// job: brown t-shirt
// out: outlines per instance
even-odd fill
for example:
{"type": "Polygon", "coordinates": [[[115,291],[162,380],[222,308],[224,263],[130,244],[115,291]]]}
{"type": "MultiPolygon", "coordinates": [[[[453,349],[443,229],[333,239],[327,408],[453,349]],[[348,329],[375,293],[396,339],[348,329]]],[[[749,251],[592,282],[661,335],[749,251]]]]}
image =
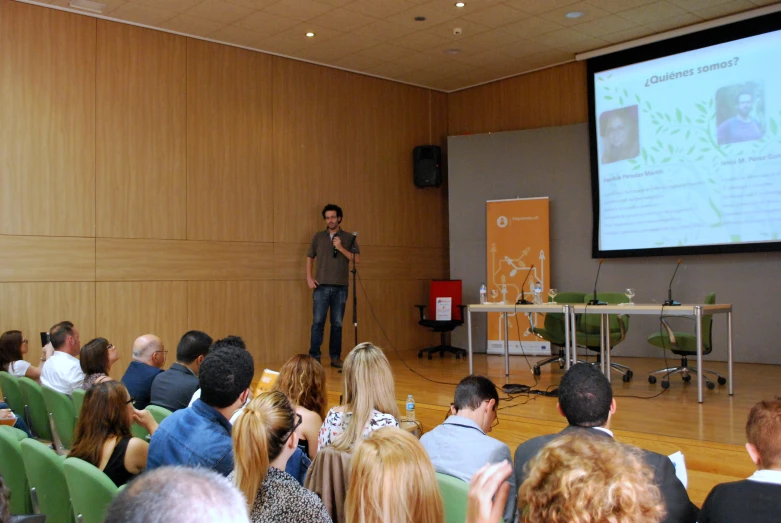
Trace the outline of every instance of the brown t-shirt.
{"type": "MultiPolygon", "coordinates": [[[[336,251],[336,258],[333,254],[333,244],[330,234],[327,229],[319,232],[314,235],[307,253],[307,257],[317,260],[315,279],[319,284],[348,286],[349,281],[349,259],[340,252],[336,251]]],[[[360,254],[356,236],[339,228],[336,234],[340,237],[343,246],[346,250],[360,254]]]]}

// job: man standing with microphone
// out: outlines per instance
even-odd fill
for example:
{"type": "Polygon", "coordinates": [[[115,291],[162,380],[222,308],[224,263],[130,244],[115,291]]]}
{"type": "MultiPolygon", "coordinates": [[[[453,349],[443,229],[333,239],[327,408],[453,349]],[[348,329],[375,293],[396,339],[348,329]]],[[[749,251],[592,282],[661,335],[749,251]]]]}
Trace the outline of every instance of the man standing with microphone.
{"type": "Polygon", "coordinates": [[[342,208],[333,204],[327,204],[321,212],[326,224],[326,229],[315,234],[307,251],[306,270],[307,283],[313,291],[313,322],[311,328],[311,333],[309,354],[320,362],[326,315],[330,307],[330,332],[329,353],[332,367],[342,368],[341,352],[342,324],[348,294],[349,276],[349,263],[354,259],[358,263],[360,254],[355,235],[344,231],[339,227],[343,217],[342,208]],[[317,258],[316,277],[313,277],[313,264],[317,258]]]}

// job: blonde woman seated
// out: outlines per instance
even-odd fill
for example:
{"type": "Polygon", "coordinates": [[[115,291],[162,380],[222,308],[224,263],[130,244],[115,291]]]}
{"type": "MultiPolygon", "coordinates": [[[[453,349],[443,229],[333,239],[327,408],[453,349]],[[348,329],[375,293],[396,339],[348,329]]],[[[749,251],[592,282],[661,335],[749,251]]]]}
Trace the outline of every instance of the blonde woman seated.
{"type": "Polygon", "coordinates": [[[388,427],[377,430],[356,446],[351,463],[350,487],[347,494],[346,505],[347,523],[444,523],[444,509],[436,478],[435,470],[424,448],[414,436],[399,428],[388,427]]]}
{"type": "Polygon", "coordinates": [[[114,345],[104,338],[95,338],[82,347],[79,357],[81,368],[85,376],[81,388],[88,391],[94,384],[112,380],[108,375],[112,366],[119,359],[118,352],[114,345]]]}
{"type": "Polygon", "coordinates": [[[319,433],[318,450],[330,445],[341,451],[350,452],[361,436],[366,438],[372,431],[389,426],[398,427],[399,410],[395,400],[394,382],[389,362],[381,349],[370,343],[363,343],[356,346],[348,355],[344,362],[343,373],[344,378],[343,391],[344,405],[332,408],[328,413],[319,433]]]}
{"type": "MultiPolygon", "coordinates": [[[[559,436],[548,444],[529,463],[527,476],[518,493],[519,523],[567,522],[659,523],[665,515],[665,507],[659,488],[653,483],[653,473],[637,449],[621,444],[610,438],[580,434],[559,436]]],[[[507,484],[504,480],[512,473],[512,467],[506,462],[483,467],[470,482],[466,523],[494,523],[501,517],[504,504],[507,498],[507,484]]]]}
{"type": "Polygon", "coordinates": [[[234,458],[234,470],[229,477],[233,480],[248,502],[250,520],[254,523],[291,522],[331,523],[331,519],[319,497],[299,484],[297,479],[285,472],[287,462],[296,450],[298,439],[296,432],[303,418],[295,413],[292,402],[279,390],[260,394],[247,405],[235,424],[232,431],[234,458]]]}
{"type": "Polygon", "coordinates": [[[90,463],[104,472],[117,486],[121,486],[147,468],[148,443],[143,439],[132,437],[130,430],[134,420],[146,429],[152,435],[156,430],[158,425],[149,411],[139,411],[133,408],[133,399],[120,381],[106,381],[92,386],[86,393],[75,431],[74,444],[68,456],[81,459],[90,463]]]}
{"type": "Polygon", "coordinates": [[[321,364],[310,355],[300,354],[289,359],[282,367],[272,389],[284,393],[292,402],[297,413],[302,416],[303,421],[297,432],[299,438],[298,447],[313,460],[318,450],[318,435],[326,414],[327,399],[326,380],[326,374],[321,364]]]}

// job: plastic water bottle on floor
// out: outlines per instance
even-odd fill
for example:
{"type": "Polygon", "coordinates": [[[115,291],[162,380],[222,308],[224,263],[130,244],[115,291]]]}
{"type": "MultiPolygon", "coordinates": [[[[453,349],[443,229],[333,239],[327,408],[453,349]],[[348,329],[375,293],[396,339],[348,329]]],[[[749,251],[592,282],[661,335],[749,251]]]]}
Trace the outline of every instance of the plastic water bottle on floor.
{"type": "Polygon", "coordinates": [[[416,418],[415,417],[415,401],[411,393],[407,398],[406,403],[406,421],[414,422],[416,418]]]}
{"type": "Polygon", "coordinates": [[[482,283],[480,287],[479,293],[480,295],[480,304],[484,304],[487,303],[487,288],[485,283],[482,283]]]}

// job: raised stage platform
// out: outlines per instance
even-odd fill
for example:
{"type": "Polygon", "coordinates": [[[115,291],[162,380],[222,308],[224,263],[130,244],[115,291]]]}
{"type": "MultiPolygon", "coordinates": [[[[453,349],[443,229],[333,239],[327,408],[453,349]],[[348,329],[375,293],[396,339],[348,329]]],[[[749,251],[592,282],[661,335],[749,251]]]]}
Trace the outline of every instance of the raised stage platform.
{"type": "MultiPolygon", "coordinates": [[[[679,376],[673,376],[670,389],[653,398],[645,399],[662,392],[661,386],[648,384],[647,372],[664,367],[664,359],[630,358],[613,358],[618,362],[630,366],[634,372],[634,379],[628,384],[614,378],[613,385],[618,407],[611,426],[619,440],[665,454],[681,450],[685,455],[689,477],[689,496],[699,506],[714,484],[746,478],[755,470],[744,448],[745,438],[744,429],[748,411],[758,400],[772,398],[780,394],[778,385],[781,381],[781,366],[735,363],[735,395],[730,397],[725,386],[717,386],[715,390],[705,390],[705,403],[698,404],[695,381],[685,385],[679,376]]],[[[425,432],[443,421],[448,411],[456,383],[468,373],[467,361],[448,356],[431,360],[417,358],[417,351],[401,351],[402,362],[393,351],[385,350],[394,371],[397,398],[403,417],[405,396],[411,393],[415,396],[417,416],[425,432]],[[436,383],[418,375],[405,367],[404,362],[417,372],[436,383]]],[[[567,422],[556,411],[557,398],[534,395],[516,395],[511,398],[501,394],[499,425],[491,435],[507,443],[513,453],[518,444],[532,437],[559,431],[567,422]]],[[[486,375],[498,385],[509,383],[533,385],[535,381],[530,368],[538,358],[514,356],[510,359],[511,369],[509,378],[505,379],[503,357],[480,354],[474,358],[475,373],[486,375]]],[[[555,366],[544,366],[535,388],[543,390],[556,386],[564,373],[555,366]]],[[[330,404],[338,404],[341,389],[341,374],[327,366],[330,404]]],[[[712,362],[705,367],[726,375],[726,363],[712,362]]]]}

